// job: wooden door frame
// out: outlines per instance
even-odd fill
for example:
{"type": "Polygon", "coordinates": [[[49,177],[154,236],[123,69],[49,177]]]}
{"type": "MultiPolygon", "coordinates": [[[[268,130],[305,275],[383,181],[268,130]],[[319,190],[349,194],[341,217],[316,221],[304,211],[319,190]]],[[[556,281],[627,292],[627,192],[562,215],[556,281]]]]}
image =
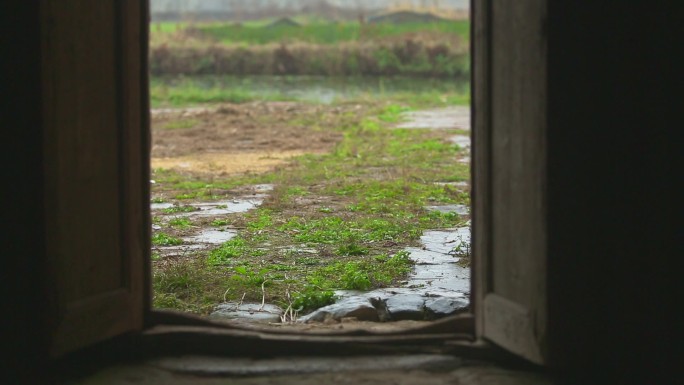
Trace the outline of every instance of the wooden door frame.
{"type": "MultiPolygon", "coordinates": [[[[197,341],[205,341],[205,349],[214,350],[216,346],[226,346],[226,342],[257,336],[276,345],[288,336],[303,344],[311,344],[311,348],[321,341],[321,337],[306,333],[274,331],[270,329],[256,327],[244,328],[236,326],[230,326],[195,316],[172,311],[156,310],[152,308],[151,269],[151,256],[147,251],[145,276],[146,282],[145,324],[148,331],[157,340],[163,335],[172,339],[177,338],[185,340],[190,335],[194,335],[197,341]]],[[[472,356],[490,356],[511,358],[495,348],[477,340],[475,324],[479,307],[476,291],[475,274],[471,274],[471,312],[444,319],[424,328],[395,333],[378,333],[366,332],[364,337],[356,333],[338,333],[326,337],[327,343],[331,343],[335,340],[359,343],[366,341],[364,345],[367,350],[369,345],[395,345],[400,341],[413,341],[422,340],[428,345],[443,345],[444,339],[450,340],[448,350],[468,351],[472,356]]],[[[470,13],[471,59],[471,68],[476,68],[471,74],[471,84],[481,84],[483,78],[481,69],[474,64],[486,63],[480,56],[475,57],[474,52],[486,52],[475,47],[484,42],[483,37],[474,38],[475,34],[480,32],[476,24],[481,28],[481,23],[474,23],[474,17],[481,17],[482,13],[474,11],[475,6],[481,4],[485,0],[471,0],[470,13]]],[[[487,200],[477,199],[472,192],[473,240],[486,241],[486,237],[477,236],[484,228],[481,220],[476,220],[487,208],[487,200]]],[[[472,126],[470,139],[474,141],[472,160],[474,164],[488,165],[487,159],[482,158],[488,153],[480,150],[477,144],[483,142],[481,136],[474,133],[477,129],[487,126],[472,126]]],[[[488,185],[480,182],[483,175],[489,175],[479,165],[477,170],[471,167],[471,186],[475,186],[474,191],[479,191],[488,185]]],[[[143,71],[145,77],[141,84],[144,94],[148,94],[149,71],[143,71]]],[[[145,114],[144,126],[147,130],[145,137],[150,138],[150,114],[145,114]]],[[[477,256],[482,251],[474,251],[473,271],[481,268],[477,256]]],[[[144,49],[147,49],[149,28],[144,28],[144,49]]],[[[150,239],[150,224],[145,223],[146,239],[150,239]]],[[[148,185],[143,193],[148,202],[150,194],[148,185]]],[[[197,344],[186,344],[184,349],[193,346],[195,350],[201,347],[197,344]]],[[[476,110],[471,102],[471,116],[476,110]]],[[[148,55],[143,55],[147,67],[148,55]]],[[[476,92],[477,97],[487,93],[476,92]]],[[[476,103],[480,102],[484,99],[475,99],[476,103]]],[[[148,162],[146,172],[150,171],[148,162]]],[[[476,118],[475,124],[481,120],[476,118]]],[[[147,104],[149,98],[145,97],[147,104]]]]}
{"type": "MultiPolygon", "coordinates": [[[[435,321],[429,326],[398,332],[387,333],[365,332],[339,332],[326,335],[276,330],[269,328],[231,326],[196,316],[172,311],[156,310],[152,308],[152,283],[150,251],[146,255],[146,275],[145,329],[143,336],[149,351],[188,353],[206,352],[227,355],[258,354],[294,354],[352,354],[397,352],[429,352],[440,351],[496,361],[522,363],[521,359],[482,339],[483,312],[482,307],[482,294],[487,292],[487,280],[478,278],[478,271],[487,271],[487,261],[482,256],[487,256],[491,240],[488,236],[491,192],[489,113],[490,100],[489,83],[489,9],[491,0],[471,0],[470,13],[471,91],[474,97],[470,107],[472,120],[471,128],[472,152],[471,182],[473,258],[471,277],[471,312],[435,321]],[[239,352],[228,350],[226,346],[239,347],[239,352]]],[[[143,71],[142,86],[145,102],[149,103],[148,92],[149,71],[143,71]]],[[[150,139],[149,113],[144,115],[145,138],[150,139]]],[[[149,30],[144,28],[144,49],[147,49],[149,30]]],[[[146,239],[150,239],[150,223],[145,223],[146,239]]],[[[149,203],[149,186],[145,186],[145,197],[149,203]]],[[[143,55],[146,68],[148,55],[143,55]]],[[[149,151],[144,158],[149,160],[149,151]]],[[[150,171],[148,162],[146,172],[150,171]]]]}

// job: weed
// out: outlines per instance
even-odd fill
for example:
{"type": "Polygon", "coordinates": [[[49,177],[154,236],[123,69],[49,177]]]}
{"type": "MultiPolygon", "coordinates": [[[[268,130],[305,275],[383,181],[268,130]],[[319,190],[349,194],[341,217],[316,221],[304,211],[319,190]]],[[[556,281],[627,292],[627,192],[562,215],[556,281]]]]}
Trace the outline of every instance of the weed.
{"type": "Polygon", "coordinates": [[[158,232],[152,236],[152,244],[156,246],[172,246],[179,245],[183,244],[183,240],[172,236],[162,232],[158,232]]]}
{"type": "Polygon", "coordinates": [[[199,210],[198,208],[190,205],[183,205],[185,206],[178,205],[174,205],[174,206],[167,208],[163,209],[162,212],[168,214],[181,213],[186,212],[190,212],[199,210]]]}
{"type": "Polygon", "coordinates": [[[243,284],[248,286],[261,287],[262,284],[267,284],[268,278],[268,273],[271,271],[267,269],[261,269],[257,270],[251,269],[245,266],[237,266],[234,270],[236,274],[231,277],[232,280],[237,281],[243,284]]]}
{"type": "Polygon", "coordinates": [[[259,209],[256,214],[256,218],[247,224],[247,228],[254,232],[258,231],[263,230],[268,227],[272,226],[273,221],[272,220],[271,211],[267,209],[259,209]]]}
{"type": "Polygon", "coordinates": [[[211,251],[207,260],[210,265],[218,265],[227,263],[231,259],[242,256],[248,249],[248,248],[244,239],[240,237],[236,237],[224,243],[218,248],[211,251]]]}
{"type": "Polygon", "coordinates": [[[303,290],[293,295],[292,307],[299,312],[304,312],[314,310],[327,305],[334,303],[337,298],[333,291],[327,290],[321,290],[320,288],[313,286],[305,286],[303,290]]]}
{"type": "Polygon", "coordinates": [[[448,253],[458,258],[458,262],[459,266],[466,267],[470,267],[471,253],[471,246],[470,242],[466,241],[459,237],[459,243],[448,253]]]}
{"type": "Polygon", "coordinates": [[[341,246],[337,249],[337,254],[341,256],[358,256],[365,255],[369,253],[369,249],[365,247],[360,246],[356,243],[348,243],[350,244],[345,244],[341,246]]]}
{"type": "Polygon", "coordinates": [[[211,222],[211,224],[212,226],[219,227],[228,225],[230,222],[226,219],[216,219],[211,222]]]}
{"type": "Polygon", "coordinates": [[[194,199],[198,197],[199,196],[203,195],[202,192],[195,192],[193,193],[185,193],[176,195],[174,198],[179,200],[183,200],[194,199]]]}
{"type": "Polygon", "coordinates": [[[301,257],[296,259],[295,263],[299,265],[310,266],[314,266],[319,265],[321,264],[321,260],[317,258],[311,257],[301,257]]]}
{"type": "Polygon", "coordinates": [[[190,227],[192,224],[191,220],[187,218],[183,217],[177,217],[169,220],[169,225],[173,227],[184,229],[190,227]]]}

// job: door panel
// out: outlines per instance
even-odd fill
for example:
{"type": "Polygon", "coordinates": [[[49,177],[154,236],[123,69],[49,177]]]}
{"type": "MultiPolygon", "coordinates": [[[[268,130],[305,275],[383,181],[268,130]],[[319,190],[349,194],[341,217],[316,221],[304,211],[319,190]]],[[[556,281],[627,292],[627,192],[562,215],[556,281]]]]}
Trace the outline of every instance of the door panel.
{"type": "Polygon", "coordinates": [[[51,279],[51,308],[56,315],[52,327],[51,353],[56,356],[94,342],[142,327],[143,301],[143,267],[146,254],[146,234],[143,230],[146,215],[145,158],[146,128],[142,98],[142,61],[143,9],[140,2],[107,0],[57,0],[44,2],[41,14],[43,29],[43,102],[45,133],[44,140],[46,191],[45,197],[47,250],[51,279]]]}
{"type": "Polygon", "coordinates": [[[484,0],[475,2],[475,119],[475,143],[476,162],[486,158],[483,165],[475,165],[475,199],[482,203],[475,205],[476,231],[478,241],[473,244],[477,260],[475,286],[479,334],[509,350],[538,363],[544,363],[546,320],[546,226],[545,185],[546,73],[545,0],[514,2],[503,0],[484,0]]]}

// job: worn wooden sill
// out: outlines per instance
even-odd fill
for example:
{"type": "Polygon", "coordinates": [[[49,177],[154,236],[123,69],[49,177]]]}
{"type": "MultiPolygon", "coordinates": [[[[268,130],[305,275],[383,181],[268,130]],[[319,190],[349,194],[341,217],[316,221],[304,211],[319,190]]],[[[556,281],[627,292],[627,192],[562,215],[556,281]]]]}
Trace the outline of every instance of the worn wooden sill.
{"type": "Polygon", "coordinates": [[[475,359],[498,361],[510,361],[511,356],[485,341],[475,339],[475,318],[471,313],[444,318],[423,326],[396,331],[340,330],[297,331],[276,329],[265,326],[254,325],[244,326],[227,324],[184,313],[161,310],[153,310],[148,313],[148,327],[141,335],[141,349],[151,355],[168,354],[207,354],[229,356],[252,357],[328,355],[333,356],[422,353],[458,355],[475,359]]]}

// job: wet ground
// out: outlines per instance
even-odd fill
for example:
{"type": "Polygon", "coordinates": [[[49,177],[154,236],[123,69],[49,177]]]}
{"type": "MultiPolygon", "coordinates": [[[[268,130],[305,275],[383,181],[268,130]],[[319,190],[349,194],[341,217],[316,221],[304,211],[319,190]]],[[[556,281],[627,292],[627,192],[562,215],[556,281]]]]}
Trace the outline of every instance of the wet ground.
{"type": "Polygon", "coordinates": [[[202,89],[227,89],[248,90],[250,94],[263,99],[274,97],[328,104],[348,100],[355,100],[371,95],[375,97],[391,97],[398,94],[442,93],[447,92],[466,92],[468,88],[468,79],[453,80],[447,81],[437,78],[421,78],[396,76],[391,78],[377,77],[342,77],[320,76],[193,76],[189,77],[168,77],[156,78],[159,83],[169,87],[190,86],[202,89]]]}
{"type": "MultiPolygon", "coordinates": [[[[336,134],[329,131],[284,123],[284,117],[299,114],[315,114],[319,106],[277,102],[175,110],[162,109],[153,111],[153,166],[197,173],[216,173],[223,175],[244,172],[260,172],[283,163],[293,154],[328,151],[337,139],[336,134]]],[[[469,305],[470,275],[467,258],[469,254],[470,227],[426,231],[421,238],[421,246],[406,248],[416,265],[407,280],[396,287],[380,289],[369,292],[337,291],[337,304],[300,318],[299,322],[312,321],[340,321],[351,318],[362,321],[409,320],[426,320],[454,314],[467,309],[469,305]],[[335,307],[352,304],[352,310],[337,311],[335,307]]],[[[183,231],[183,245],[156,246],[153,251],[162,258],[186,255],[193,251],[213,248],[235,237],[241,229],[229,221],[221,227],[209,225],[215,219],[223,219],[255,209],[267,199],[274,186],[265,184],[244,187],[236,190],[231,198],[211,202],[187,201],[188,211],[169,214],[168,210],[174,208],[173,203],[151,203],[153,215],[165,225],[174,219],[185,218],[201,219],[200,225],[183,231]]],[[[406,112],[397,128],[470,130],[469,109],[463,107],[406,112]]],[[[214,316],[219,318],[278,323],[283,312],[276,308],[240,302],[218,305],[214,316]]],[[[430,205],[425,209],[467,217],[470,208],[460,205],[430,205]]],[[[452,142],[467,150],[470,145],[470,137],[465,133],[450,138],[452,142]]],[[[334,109],[340,114],[354,112],[363,107],[356,105],[345,105],[334,109]]],[[[468,188],[468,182],[448,183],[456,188],[468,188]]],[[[468,162],[467,152],[461,161],[468,162]]]]}

